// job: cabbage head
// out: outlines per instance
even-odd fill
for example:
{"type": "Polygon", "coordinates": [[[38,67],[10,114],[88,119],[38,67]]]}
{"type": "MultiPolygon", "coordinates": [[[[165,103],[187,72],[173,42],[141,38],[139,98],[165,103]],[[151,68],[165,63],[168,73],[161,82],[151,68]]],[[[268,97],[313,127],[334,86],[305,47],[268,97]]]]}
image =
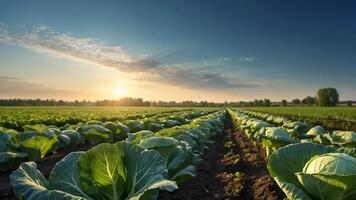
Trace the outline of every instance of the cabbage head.
{"type": "Polygon", "coordinates": [[[271,176],[274,178],[279,186],[284,192],[288,198],[293,200],[300,199],[306,200],[317,199],[333,200],[346,199],[356,199],[356,158],[346,153],[351,153],[350,149],[338,149],[333,147],[329,147],[313,143],[300,143],[288,145],[277,150],[269,158],[268,164],[267,166],[271,176]]]}

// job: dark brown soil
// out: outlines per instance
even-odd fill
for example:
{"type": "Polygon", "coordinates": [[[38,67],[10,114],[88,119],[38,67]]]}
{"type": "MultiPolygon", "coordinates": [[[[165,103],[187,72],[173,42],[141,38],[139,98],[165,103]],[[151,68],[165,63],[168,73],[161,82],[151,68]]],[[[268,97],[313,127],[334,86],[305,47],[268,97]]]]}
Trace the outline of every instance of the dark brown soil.
{"type": "Polygon", "coordinates": [[[214,137],[215,143],[210,145],[210,149],[206,151],[202,159],[202,163],[197,167],[197,176],[182,185],[179,186],[179,189],[171,193],[165,192],[161,192],[158,199],[165,200],[202,200],[221,199],[222,195],[224,194],[223,185],[217,176],[217,172],[222,168],[222,163],[218,162],[223,158],[224,154],[223,138],[222,135],[219,135],[214,137]]]}
{"type": "Polygon", "coordinates": [[[241,163],[239,166],[239,170],[243,175],[242,181],[245,189],[241,191],[240,195],[240,199],[256,199],[277,200],[286,198],[284,194],[275,182],[269,175],[268,171],[266,167],[266,155],[264,150],[261,145],[257,143],[255,144],[249,139],[246,136],[243,132],[237,131],[234,135],[238,148],[236,148],[237,152],[241,157],[241,163]]]}
{"type": "MultiPolygon", "coordinates": [[[[85,151],[91,148],[93,146],[89,144],[83,144],[75,147],[69,147],[65,149],[61,149],[54,154],[50,154],[40,161],[37,162],[37,164],[39,171],[47,177],[48,177],[53,168],[55,164],[61,160],[64,157],[70,153],[76,151],[85,151]]],[[[11,173],[11,171],[7,172],[0,172],[0,199],[3,200],[12,200],[16,199],[12,191],[9,178],[11,173]]]]}
{"type": "Polygon", "coordinates": [[[247,138],[245,134],[234,127],[231,120],[227,119],[223,133],[215,137],[215,143],[211,145],[211,149],[205,152],[202,163],[197,167],[197,176],[193,179],[179,186],[179,189],[171,193],[165,192],[161,192],[158,199],[161,200],[200,200],[223,199],[230,200],[235,199],[248,200],[252,199],[261,200],[275,200],[284,199],[285,196],[273,179],[269,175],[266,165],[266,156],[265,151],[261,145],[257,143],[255,144],[247,138]]]}

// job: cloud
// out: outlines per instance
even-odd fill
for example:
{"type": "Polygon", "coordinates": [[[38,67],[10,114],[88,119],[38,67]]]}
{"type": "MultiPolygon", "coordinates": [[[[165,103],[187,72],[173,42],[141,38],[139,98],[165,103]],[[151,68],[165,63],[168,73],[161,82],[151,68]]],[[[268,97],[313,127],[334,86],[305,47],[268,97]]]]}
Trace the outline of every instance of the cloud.
{"type": "Polygon", "coordinates": [[[41,25],[43,26],[33,27],[29,29],[11,30],[0,26],[0,42],[18,45],[40,53],[45,53],[60,57],[94,64],[98,64],[103,66],[116,68],[121,71],[126,72],[133,72],[145,70],[145,68],[151,68],[157,66],[158,63],[149,59],[144,57],[140,58],[132,56],[127,53],[119,46],[108,46],[95,39],[83,37],[75,37],[68,33],[59,33],[47,26],[41,25]]]}
{"type": "MultiPolygon", "coordinates": [[[[112,46],[106,45],[102,42],[96,39],[84,37],[75,37],[68,33],[60,33],[45,25],[28,28],[12,29],[0,24],[0,42],[8,44],[18,45],[40,53],[48,54],[63,58],[102,66],[116,69],[122,72],[144,74],[145,80],[158,82],[187,88],[208,89],[222,89],[220,88],[232,89],[244,87],[255,87],[255,84],[243,83],[239,83],[238,80],[231,80],[225,74],[202,71],[197,66],[186,64],[163,64],[147,56],[135,56],[128,53],[120,46],[112,46]]],[[[216,61],[215,66],[231,60],[229,56],[216,61]]],[[[246,61],[255,60],[255,57],[245,58],[246,61]]],[[[200,65],[211,65],[211,61],[206,63],[200,63],[200,65]]]]}
{"type": "Polygon", "coordinates": [[[156,77],[150,77],[154,80],[161,81],[164,83],[168,83],[188,88],[192,88],[209,90],[218,89],[232,89],[253,87],[257,87],[259,85],[252,83],[239,83],[239,81],[234,81],[233,78],[227,76],[222,74],[205,71],[201,71],[197,72],[192,70],[185,70],[184,66],[174,65],[173,66],[167,65],[161,65],[153,70],[160,72],[156,74],[156,77]]]}
{"type": "Polygon", "coordinates": [[[252,63],[257,61],[258,60],[257,57],[253,56],[248,56],[250,57],[240,57],[239,60],[241,62],[245,62],[252,63]]]}
{"type": "Polygon", "coordinates": [[[0,76],[0,97],[3,98],[31,98],[35,97],[42,98],[61,98],[76,95],[78,95],[78,92],[77,92],[55,88],[48,87],[44,85],[38,83],[30,82],[26,80],[17,77],[5,76],[0,76]]]}

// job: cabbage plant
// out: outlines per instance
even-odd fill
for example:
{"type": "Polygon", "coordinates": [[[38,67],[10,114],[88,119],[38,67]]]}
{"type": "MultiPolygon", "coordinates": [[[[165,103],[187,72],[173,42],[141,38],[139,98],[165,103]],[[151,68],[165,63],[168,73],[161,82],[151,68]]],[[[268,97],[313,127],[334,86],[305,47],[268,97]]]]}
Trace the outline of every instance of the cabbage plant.
{"type": "Polygon", "coordinates": [[[158,194],[158,190],[163,190],[172,191],[177,188],[176,182],[165,179],[167,173],[165,160],[158,152],[151,150],[147,150],[126,142],[121,142],[114,144],[102,143],[85,152],[73,152],[56,164],[51,173],[48,180],[38,171],[36,163],[32,162],[21,163],[20,167],[11,174],[10,179],[14,193],[19,199],[34,200],[50,199],[55,200],[59,199],[72,200],[92,200],[96,199],[105,200],[118,200],[125,199],[129,200],[148,199],[155,199],[158,194]]]}
{"type": "Polygon", "coordinates": [[[140,146],[146,149],[150,149],[158,151],[166,160],[166,167],[168,171],[168,178],[177,182],[177,183],[181,183],[188,180],[196,175],[195,171],[195,167],[192,163],[193,156],[194,156],[191,148],[188,143],[182,142],[170,137],[152,137],[144,139],[140,142],[140,146]]]}
{"type": "Polygon", "coordinates": [[[269,158],[267,166],[271,176],[274,178],[279,186],[284,192],[289,199],[301,199],[305,200],[318,199],[332,200],[347,199],[356,199],[356,164],[355,151],[348,149],[339,149],[332,147],[324,146],[313,143],[301,143],[297,144],[292,144],[281,148],[274,152],[269,158]]]}
{"type": "Polygon", "coordinates": [[[85,126],[81,126],[78,130],[85,138],[87,142],[93,145],[104,142],[113,142],[113,133],[108,129],[100,125],[83,125],[85,126]]]}
{"type": "Polygon", "coordinates": [[[329,139],[332,144],[339,146],[347,147],[352,148],[356,148],[356,132],[352,131],[334,131],[329,139]]]}
{"type": "Polygon", "coordinates": [[[265,128],[261,128],[259,132],[257,132],[254,136],[254,138],[262,143],[265,148],[266,146],[266,152],[267,156],[268,156],[272,153],[279,148],[292,143],[296,143],[297,141],[292,138],[285,129],[278,127],[269,127],[265,128]]]}

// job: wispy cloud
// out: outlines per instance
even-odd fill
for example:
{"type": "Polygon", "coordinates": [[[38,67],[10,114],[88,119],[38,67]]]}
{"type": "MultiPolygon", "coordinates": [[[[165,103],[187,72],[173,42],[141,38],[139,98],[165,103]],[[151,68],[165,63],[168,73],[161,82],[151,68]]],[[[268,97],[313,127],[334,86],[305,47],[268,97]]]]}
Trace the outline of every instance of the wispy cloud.
{"type": "Polygon", "coordinates": [[[257,84],[249,83],[240,83],[238,80],[234,81],[233,78],[217,73],[206,71],[201,71],[197,72],[193,70],[186,70],[182,64],[182,66],[176,65],[172,66],[168,65],[161,65],[155,70],[160,72],[155,74],[157,75],[150,78],[153,80],[160,81],[162,82],[184,87],[188,88],[209,89],[233,89],[249,87],[257,87],[257,84]]]}
{"type": "Polygon", "coordinates": [[[4,27],[0,27],[0,41],[4,43],[18,45],[40,53],[45,53],[69,59],[97,64],[108,67],[113,67],[125,72],[130,72],[141,71],[147,68],[155,67],[157,63],[147,58],[142,58],[134,57],[125,52],[120,46],[108,46],[95,39],[82,37],[75,37],[68,33],[60,33],[55,31],[48,26],[42,25],[43,26],[33,27],[29,29],[11,30],[4,27]]]}
{"type": "MultiPolygon", "coordinates": [[[[113,46],[107,45],[96,39],[84,37],[76,37],[68,33],[60,33],[45,25],[30,28],[12,29],[2,25],[0,28],[0,42],[8,44],[18,45],[40,53],[48,54],[63,58],[117,69],[122,72],[131,73],[136,73],[140,72],[146,75],[144,76],[147,80],[189,88],[218,89],[224,88],[228,89],[246,87],[255,87],[255,84],[246,83],[242,84],[237,80],[232,80],[224,74],[214,73],[205,71],[201,71],[190,67],[186,64],[163,64],[147,56],[136,56],[128,53],[121,46],[113,46]]],[[[230,61],[230,57],[219,59],[218,63],[230,61]]],[[[257,58],[249,57],[245,61],[253,62],[257,58]]]]}
{"type": "Polygon", "coordinates": [[[250,57],[240,57],[239,60],[241,62],[245,62],[252,63],[257,61],[258,60],[257,57],[253,56],[248,56],[250,57]]]}

